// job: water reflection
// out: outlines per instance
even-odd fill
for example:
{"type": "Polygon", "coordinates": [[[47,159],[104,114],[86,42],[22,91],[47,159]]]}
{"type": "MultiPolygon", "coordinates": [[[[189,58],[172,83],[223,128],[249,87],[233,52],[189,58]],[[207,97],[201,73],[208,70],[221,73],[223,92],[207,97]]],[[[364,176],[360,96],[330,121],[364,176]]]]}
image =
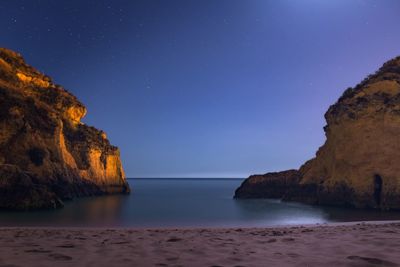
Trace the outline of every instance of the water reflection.
{"type": "Polygon", "coordinates": [[[281,202],[280,200],[266,199],[244,199],[246,200],[236,199],[235,203],[241,217],[244,220],[251,218],[253,222],[257,224],[257,226],[278,225],[283,224],[287,225],[296,224],[311,224],[328,222],[327,218],[328,216],[325,212],[317,207],[296,203],[281,202]]]}
{"type": "Polygon", "coordinates": [[[326,207],[320,207],[320,209],[324,211],[327,215],[327,220],[331,222],[338,222],[361,221],[371,221],[392,220],[400,220],[400,212],[396,211],[389,211],[367,210],[362,210],[350,208],[326,207]]]}
{"type": "Polygon", "coordinates": [[[122,217],[123,208],[128,200],[128,196],[122,195],[116,195],[112,196],[107,196],[91,198],[87,198],[80,200],[76,201],[80,203],[67,203],[65,208],[66,212],[61,211],[60,213],[62,216],[58,219],[64,222],[67,220],[69,220],[71,224],[75,224],[80,221],[84,222],[87,226],[93,225],[94,223],[98,226],[110,226],[119,225],[122,217]]]}
{"type": "Polygon", "coordinates": [[[132,179],[128,181],[134,189],[133,194],[128,196],[120,195],[80,199],[66,203],[65,209],[50,211],[41,211],[25,213],[17,212],[0,212],[0,226],[54,226],[103,227],[108,226],[121,227],[203,227],[259,227],[273,225],[305,224],[365,220],[400,220],[400,212],[383,212],[336,208],[319,207],[293,203],[289,203],[266,199],[252,200],[241,200],[233,199],[232,195],[235,189],[242,181],[238,179],[146,179],[132,179]]]}
{"type": "Polygon", "coordinates": [[[103,197],[85,198],[73,201],[66,202],[64,208],[59,210],[27,212],[0,212],[0,225],[3,226],[114,226],[118,225],[124,203],[128,198],[125,196],[105,196],[103,197]]]}

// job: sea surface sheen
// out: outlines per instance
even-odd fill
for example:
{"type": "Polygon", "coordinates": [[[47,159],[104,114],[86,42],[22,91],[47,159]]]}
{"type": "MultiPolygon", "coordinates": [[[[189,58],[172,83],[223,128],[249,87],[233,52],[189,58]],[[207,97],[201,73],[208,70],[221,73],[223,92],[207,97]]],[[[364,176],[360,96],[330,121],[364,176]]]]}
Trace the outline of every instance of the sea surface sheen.
{"type": "Polygon", "coordinates": [[[310,224],[336,222],[371,220],[391,220],[400,219],[400,212],[384,212],[313,206],[296,203],[282,202],[278,200],[264,199],[241,200],[233,199],[234,190],[240,185],[243,179],[177,178],[160,178],[154,179],[144,178],[142,179],[128,179],[132,190],[131,195],[119,195],[85,198],[67,202],[63,209],[47,211],[21,212],[0,212],[0,226],[40,226],[63,227],[69,226],[78,227],[130,227],[143,228],[166,227],[170,228],[181,227],[260,227],[280,225],[310,224]]]}

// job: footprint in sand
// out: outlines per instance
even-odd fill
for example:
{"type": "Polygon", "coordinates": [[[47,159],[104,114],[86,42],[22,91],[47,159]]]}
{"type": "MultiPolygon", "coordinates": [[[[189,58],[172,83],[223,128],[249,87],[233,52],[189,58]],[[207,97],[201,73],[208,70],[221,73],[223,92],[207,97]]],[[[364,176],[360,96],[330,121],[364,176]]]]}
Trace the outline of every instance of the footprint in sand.
{"type": "Polygon", "coordinates": [[[73,248],[76,246],[72,244],[62,244],[64,245],[60,245],[56,247],[63,248],[73,248]]]}
{"type": "Polygon", "coordinates": [[[278,231],[273,231],[272,234],[272,236],[283,236],[284,234],[278,231]]]}
{"type": "Polygon", "coordinates": [[[165,259],[168,261],[176,261],[180,258],[178,257],[170,257],[165,259]]]}
{"type": "Polygon", "coordinates": [[[129,244],[132,242],[128,241],[120,241],[118,242],[113,242],[109,244],[113,244],[120,245],[123,244],[129,244]]]}
{"type": "Polygon", "coordinates": [[[51,250],[39,249],[32,249],[28,250],[25,250],[25,252],[30,253],[48,253],[52,252],[51,250]]]}
{"type": "Polygon", "coordinates": [[[282,241],[285,242],[295,241],[295,239],[293,238],[283,238],[282,241]]]}
{"type": "Polygon", "coordinates": [[[352,256],[348,256],[347,259],[360,261],[365,262],[367,262],[374,265],[391,267],[400,266],[397,264],[389,261],[378,259],[379,258],[374,258],[358,256],[350,255],[352,256]]]}
{"type": "Polygon", "coordinates": [[[54,258],[52,259],[63,261],[67,261],[72,260],[72,257],[71,257],[67,255],[57,253],[53,253],[48,256],[52,258],[54,258]]]}
{"type": "Polygon", "coordinates": [[[183,239],[179,238],[172,237],[165,242],[177,242],[182,240],[183,239]]]}

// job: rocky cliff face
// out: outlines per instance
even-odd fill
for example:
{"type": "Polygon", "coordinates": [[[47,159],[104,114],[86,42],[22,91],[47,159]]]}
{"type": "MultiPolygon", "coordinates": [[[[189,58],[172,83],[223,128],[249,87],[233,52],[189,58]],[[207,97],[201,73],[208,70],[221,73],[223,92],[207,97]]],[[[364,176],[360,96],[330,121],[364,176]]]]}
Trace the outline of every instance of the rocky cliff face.
{"type": "Polygon", "coordinates": [[[249,183],[255,178],[249,177],[236,192],[235,197],[261,196],[259,190],[269,184],[268,189],[263,190],[263,197],[279,198],[316,204],[336,205],[363,208],[400,209],[400,154],[400,56],[387,62],[374,74],[368,77],[354,88],[347,89],[337,102],[329,108],[325,115],[327,124],[324,128],[327,140],[324,145],[320,147],[315,157],[304,164],[298,171],[300,177],[297,183],[295,179],[283,190],[279,187],[279,194],[271,193],[276,185],[271,181],[279,180],[282,173],[261,175],[256,183],[249,183]]]}
{"type": "Polygon", "coordinates": [[[51,79],[25,63],[20,55],[7,49],[0,48],[0,201],[0,208],[11,209],[53,208],[62,206],[62,200],[77,197],[97,195],[112,193],[129,193],[129,187],[125,179],[118,148],[110,144],[104,132],[84,124],[80,121],[86,113],[86,108],[75,97],[60,86],[53,83],[51,79]]]}

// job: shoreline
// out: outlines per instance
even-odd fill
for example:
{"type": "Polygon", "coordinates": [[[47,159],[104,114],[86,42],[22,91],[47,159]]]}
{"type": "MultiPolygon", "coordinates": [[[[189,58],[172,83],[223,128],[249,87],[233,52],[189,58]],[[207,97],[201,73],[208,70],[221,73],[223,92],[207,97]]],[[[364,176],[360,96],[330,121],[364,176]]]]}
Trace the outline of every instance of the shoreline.
{"type": "Polygon", "coordinates": [[[400,266],[400,221],[361,221],[359,222],[330,223],[307,225],[298,225],[249,228],[240,227],[226,228],[116,228],[109,227],[101,228],[67,227],[0,227],[0,266],[145,266],[322,266],[400,266]]]}
{"type": "Polygon", "coordinates": [[[344,226],[374,224],[372,225],[391,224],[400,224],[400,220],[365,220],[365,221],[331,222],[316,223],[304,224],[281,224],[261,226],[249,226],[251,227],[243,226],[175,226],[167,226],[163,227],[153,226],[146,227],[136,226],[23,226],[0,226],[0,230],[4,230],[27,229],[32,230],[37,229],[60,230],[120,230],[135,231],[158,230],[218,230],[241,229],[269,229],[282,228],[305,227],[309,228],[316,227],[323,227],[344,226]]]}

